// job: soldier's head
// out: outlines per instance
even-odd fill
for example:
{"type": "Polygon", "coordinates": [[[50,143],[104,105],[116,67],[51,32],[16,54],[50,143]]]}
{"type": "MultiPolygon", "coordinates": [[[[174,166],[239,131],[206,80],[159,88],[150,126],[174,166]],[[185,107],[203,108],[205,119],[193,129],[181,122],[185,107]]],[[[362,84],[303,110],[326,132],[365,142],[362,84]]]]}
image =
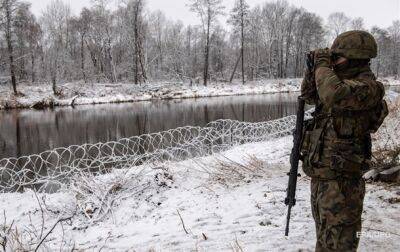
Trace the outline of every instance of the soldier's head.
{"type": "Polygon", "coordinates": [[[369,33],[365,31],[354,30],[340,34],[334,41],[332,45],[331,50],[333,57],[335,67],[336,66],[356,65],[356,66],[369,64],[371,58],[375,58],[377,55],[377,44],[373,36],[369,33]]]}

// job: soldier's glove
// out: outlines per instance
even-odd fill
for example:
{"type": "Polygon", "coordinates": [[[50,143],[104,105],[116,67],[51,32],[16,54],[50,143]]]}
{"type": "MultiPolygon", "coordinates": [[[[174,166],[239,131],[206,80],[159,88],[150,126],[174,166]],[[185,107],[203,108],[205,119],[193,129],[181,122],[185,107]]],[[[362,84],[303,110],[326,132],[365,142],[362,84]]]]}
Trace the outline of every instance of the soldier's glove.
{"type": "Polygon", "coordinates": [[[315,66],[316,68],[323,67],[330,67],[331,63],[331,53],[329,49],[327,48],[323,49],[318,49],[314,51],[315,55],[315,66]]]}

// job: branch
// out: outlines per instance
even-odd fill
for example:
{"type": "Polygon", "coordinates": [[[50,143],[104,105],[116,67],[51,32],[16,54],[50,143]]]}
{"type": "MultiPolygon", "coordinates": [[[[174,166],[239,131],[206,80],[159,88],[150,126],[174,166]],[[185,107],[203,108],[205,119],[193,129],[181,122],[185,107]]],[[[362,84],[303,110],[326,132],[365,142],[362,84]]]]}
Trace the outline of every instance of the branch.
{"type": "Polygon", "coordinates": [[[58,224],[65,221],[71,220],[75,214],[70,217],[66,218],[60,218],[47,233],[36,247],[35,250],[35,252],[37,252],[39,248],[42,244],[53,231],[58,224]]]}
{"type": "Polygon", "coordinates": [[[189,233],[186,228],[182,217],[178,209],[177,208],[177,212],[181,221],[182,226],[186,234],[190,234],[189,233]]]}
{"type": "Polygon", "coordinates": [[[44,211],[37,195],[36,190],[34,190],[34,194],[40,208],[41,212],[42,223],[41,228],[40,236],[38,237],[42,238],[44,229],[44,211]]]}

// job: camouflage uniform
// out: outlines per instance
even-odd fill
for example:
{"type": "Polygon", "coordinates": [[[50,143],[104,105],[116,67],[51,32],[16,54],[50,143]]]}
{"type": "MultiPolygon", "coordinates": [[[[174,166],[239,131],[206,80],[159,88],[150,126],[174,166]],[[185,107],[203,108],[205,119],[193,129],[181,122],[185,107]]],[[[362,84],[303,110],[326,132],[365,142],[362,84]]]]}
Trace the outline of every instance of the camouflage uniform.
{"type": "Polygon", "coordinates": [[[377,81],[369,66],[369,59],[376,57],[377,47],[374,39],[369,33],[358,31],[352,31],[340,35],[335,41],[331,49],[320,49],[315,52],[315,77],[307,73],[302,85],[302,92],[308,103],[316,105],[316,110],[313,115],[313,119],[306,122],[302,150],[304,172],[311,177],[311,200],[313,216],[316,224],[317,240],[316,251],[357,251],[359,239],[356,232],[361,231],[361,217],[365,192],[365,184],[362,178],[363,172],[367,169],[371,156],[371,139],[370,134],[376,131],[382,123],[387,114],[387,106],[383,99],[384,95],[384,86],[377,81]],[[332,67],[331,59],[335,55],[345,57],[350,61],[343,67],[332,67]],[[316,88],[314,92],[305,92],[310,85],[310,80],[315,81],[316,88]]]}

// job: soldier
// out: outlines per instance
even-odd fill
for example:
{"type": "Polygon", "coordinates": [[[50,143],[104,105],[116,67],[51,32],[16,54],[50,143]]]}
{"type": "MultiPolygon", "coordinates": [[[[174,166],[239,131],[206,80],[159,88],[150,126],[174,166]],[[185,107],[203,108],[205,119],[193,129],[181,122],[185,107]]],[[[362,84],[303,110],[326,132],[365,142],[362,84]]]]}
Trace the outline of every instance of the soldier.
{"type": "Polygon", "coordinates": [[[361,217],[365,192],[365,183],[362,177],[363,173],[368,169],[371,157],[371,136],[381,125],[388,112],[386,103],[383,99],[385,91],[383,85],[377,81],[370,68],[370,59],[377,57],[377,45],[373,36],[365,31],[349,31],[338,36],[330,49],[319,49],[314,52],[315,72],[308,70],[302,84],[302,95],[308,104],[316,104],[316,109],[313,115],[313,119],[306,122],[304,137],[302,146],[303,164],[303,169],[306,174],[311,177],[311,201],[313,217],[315,221],[317,238],[316,251],[356,251],[359,243],[359,233],[361,229],[361,217]]]}

